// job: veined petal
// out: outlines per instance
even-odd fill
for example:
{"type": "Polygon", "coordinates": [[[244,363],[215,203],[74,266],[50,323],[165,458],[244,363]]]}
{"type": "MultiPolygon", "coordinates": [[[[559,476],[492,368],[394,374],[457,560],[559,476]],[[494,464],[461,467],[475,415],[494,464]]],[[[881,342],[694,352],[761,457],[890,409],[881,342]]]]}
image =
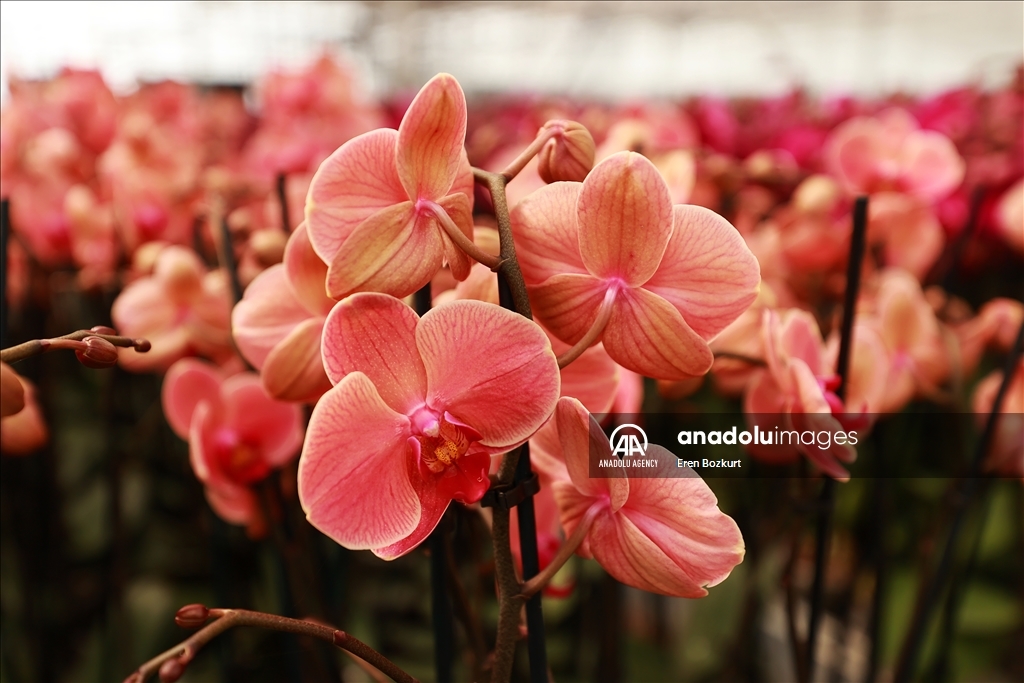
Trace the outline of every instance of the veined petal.
{"type": "Polygon", "coordinates": [[[299,302],[312,314],[325,316],[336,302],[326,295],[326,282],[328,266],[316,253],[313,249],[305,222],[302,222],[291,234],[286,244],[283,261],[289,284],[299,302]]]}
{"type": "Polygon", "coordinates": [[[188,440],[192,422],[193,413],[197,404],[203,400],[220,403],[221,374],[215,366],[192,358],[186,358],[178,361],[170,367],[164,378],[162,389],[162,404],[166,419],[174,432],[182,439],[188,440]]]}
{"type": "Polygon", "coordinates": [[[419,522],[414,530],[406,537],[396,542],[383,547],[371,549],[374,554],[385,560],[392,560],[405,554],[417,547],[433,532],[451,502],[451,498],[439,494],[433,481],[425,480],[412,466],[409,470],[409,477],[421,505],[421,511],[419,522]]]}
{"type": "Polygon", "coordinates": [[[463,90],[452,75],[441,73],[425,84],[408,108],[399,127],[397,152],[395,157],[398,175],[409,197],[413,199],[423,198],[437,201],[449,193],[459,171],[465,140],[467,121],[467,110],[463,90]]]}
{"type": "Polygon", "coordinates": [[[410,199],[399,180],[395,164],[395,152],[398,141],[398,132],[391,129],[378,129],[353,138],[341,146],[322,163],[312,179],[307,197],[305,212],[307,228],[313,248],[324,262],[330,263],[341,246],[361,223],[380,210],[410,199]]]}
{"type": "Polygon", "coordinates": [[[302,410],[299,405],[275,400],[267,395],[258,376],[254,373],[244,372],[229,377],[224,381],[221,391],[224,409],[224,424],[232,429],[243,441],[258,446],[261,456],[270,467],[276,467],[290,460],[298,452],[303,440],[302,410]]]}
{"type": "Polygon", "coordinates": [[[588,274],[567,273],[553,276],[541,284],[528,288],[535,315],[555,337],[569,344],[576,344],[595,323],[609,284],[588,274]]]}
{"type": "Polygon", "coordinates": [[[259,274],[247,287],[241,300],[234,307],[231,314],[232,332],[235,342],[244,358],[256,368],[261,370],[269,353],[301,323],[310,318],[311,313],[299,300],[289,285],[284,265],[276,264],[259,274]]]}
{"type": "Polygon", "coordinates": [[[705,374],[713,364],[713,355],[706,341],[693,331],[677,310],[661,297],[644,289],[627,289],[620,291],[613,306],[611,316],[602,338],[605,349],[611,358],[626,368],[642,375],[658,379],[677,380],[705,374]]]}
{"type": "MultiPolygon", "coordinates": [[[[474,232],[472,214],[472,201],[470,197],[461,193],[446,196],[438,202],[454,223],[470,241],[474,241],[474,232]]],[[[446,235],[441,227],[436,227],[443,235],[444,256],[454,278],[461,282],[467,278],[474,261],[446,235]]]]}
{"type": "Polygon", "coordinates": [[[596,166],[584,181],[578,204],[579,248],[583,261],[590,273],[600,278],[619,278],[629,286],[641,286],[653,276],[661,262],[673,230],[673,210],[668,189],[654,165],[643,156],[630,152],[621,152],[613,155],[596,166]]]}
{"type": "Polygon", "coordinates": [[[381,210],[360,224],[337,252],[329,267],[326,283],[327,293],[338,300],[356,292],[373,291],[404,297],[425,285],[443,264],[444,244],[433,217],[416,211],[411,202],[404,202],[381,210]]]}
{"type": "Polygon", "coordinates": [[[517,257],[525,280],[528,285],[538,285],[553,276],[567,273],[588,274],[580,253],[577,218],[577,206],[583,185],[575,182],[559,182],[539,188],[516,205],[510,216],[513,228],[517,257]]]}
{"type": "MultiPolygon", "coordinates": [[[[576,360],[561,369],[561,396],[577,398],[591,413],[601,414],[611,412],[616,399],[620,384],[620,366],[612,360],[600,343],[583,352],[576,360]]],[[[557,357],[570,349],[569,345],[554,338],[552,347],[557,357]]]]}
{"type": "Polygon", "coordinates": [[[278,400],[312,403],[333,386],[324,370],[320,347],[325,318],[317,317],[308,319],[299,325],[269,353],[260,374],[263,385],[268,394],[278,400]]]}
{"type": "Polygon", "coordinates": [[[593,460],[608,459],[612,458],[611,448],[607,437],[580,402],[572,398],[561,398],[555,412],[560,445],[570,479],[575,487],[584,495],[607,500],[612,513],[620,509],[630,495],[630,482],[626,479],[624,470],[618,469],[614,471],[615,476],[604,478],[590,478],[590,465],[593,460]]]}
{"type": "Polygon", "coordinates": [[[706,595],[705,587],[717,585],[742,561],[744,550],[742,537],[736,522],[719,510],[715,496],[701,478],[691,472],[693,476],[680,478],[631,479],[629,500],[617,514],[596,522],[591,534],[591,548],[598,562],[619,580],[643,589],[668,595],[694,598],[706,595]]]}
{"type": "Polygon", "coordinates": [[[419,320],[414,311],[399,300],[383,294],[363,293],[348,297],[334,308],[325,323],[322,344],[323,361],[328,377],[335,383],[340,383],[345,376],[353,372],[361,372],[374,384],[379,395],[395,412],[408,414],[424,403],[427,392],[427,376],[416,340],[416,331],[419,320]]]}
{"type": "Polygon", "coordinates": [[[426,370],[427,382],[427,404],[437,410],[445,410],[482,434],[482,446],[493,449],[510,448],[521,443],[540,428],[554,409],[558,396],[560,383],[556,360],[546,336],[539,326],[522,316],[490,304],[467,300],[447,303],[426,313],[416,329],[416,342],[426,370]]]}
{"type": "Polygon", "coordinates": [[[744,312],[756,298],[760,279],[759,264],[736,229],[718,214],[702,206],[674,206],[674,229],[660,266],[643,288],[659,295],[675,307],[694,331],[706,340],[710,340],[744,312]]]}
{"type": "Polygon", "coordinates": [[[382,548],[406,538],[417,528],[421,517],[421,503],[410,480],[407,464],[407,441],[411,434],[408,419],[389,408],[365,374],[353,372],[325,394],[314,408],[308,427],[298,472],[298,491],[301,505],[310,523],[344,547],[352,549],[382,548]]]}

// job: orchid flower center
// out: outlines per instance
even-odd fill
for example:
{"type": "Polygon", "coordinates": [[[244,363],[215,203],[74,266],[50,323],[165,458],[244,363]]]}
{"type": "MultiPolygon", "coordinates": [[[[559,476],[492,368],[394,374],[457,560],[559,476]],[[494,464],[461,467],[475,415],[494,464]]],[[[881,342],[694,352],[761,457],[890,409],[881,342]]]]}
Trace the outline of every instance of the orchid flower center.
{"type": "Polygon", "coordinates": [[[464,503],[478,502],[490,485],[488,475],[490,456],[482,449],[471,450],[474,445],[482,439],[482,435],[470,426],[463,424],[446,412],[438,413],[424,405],[410,415],[414,434],[409,440],[417,459],[416,463],[423,480],[434,482],[439,493],[464,503]]]}
{"type": "Polygon", "coordinates": [[[426,435],[416,437],[421,443],[421,456],[423,463],[427,469],[436,474],[444,472],[446,468],[455,464],[468,451],[471,441],[469,435],[457,425],[451,423],[442,415],[438,423],[436,436],[426,435]]]}
{"type": "Polygon", "coordinates": [[[212,447],[216,461],[220,464],[227,476],[239,483],[247,484],[262,480],[269,473],[269,468],[261,456],[258,448],[254,445],[243,440],[232,430],[221,429],[214,436],[212,447]]]}

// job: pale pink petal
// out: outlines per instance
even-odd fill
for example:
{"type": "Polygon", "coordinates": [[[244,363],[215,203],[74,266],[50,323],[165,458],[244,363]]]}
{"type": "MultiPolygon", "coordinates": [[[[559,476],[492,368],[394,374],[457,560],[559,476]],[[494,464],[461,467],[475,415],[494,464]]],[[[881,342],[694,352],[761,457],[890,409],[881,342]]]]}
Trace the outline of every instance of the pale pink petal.
{"type": "Polygon", "coordinates": [[[851,193],[866,192],[872,190],[876,177],[876,162],[883,153],[880,146],[881,126],[877,121],[861,117],[851,119],[837,127],[826,142],[824,155],[830,172],[839,179],[844,188],[851,193]]]}
{"type": "Polygon", "coordinates": [[[218,487],[228,487],[237,486],[224,472],[221,465],[216,458],[215,448],[211,448],[221,414],[218,403],[202,400],[194,408],[188,434],[189,452],[189,461],[198,480],[207,486],[218,487]]]}
{"type": "Polygon", "coordinates": [[[620,367],[618,368],[619,386],[610,412],[624,414],[635,414],[641,412],[644,400],[644,382],[642,376],[630,370],[620,367]]]}
{"type": "Polygon", "coordinates": [[[645,376],[661,379],[677,380],[705,374],[713,364],[713,356],[706,341],[694,332],[675,308],[659,296],[643,289],[624,289],[617,295],[608,324],[602,338],[606,352],[623,367],[645,376]]]}
{"type": "Polygon", "coordinates": [[[305,221],[293,231],[286,244],[283,261],[288,281],[296,297],[312,315],[326,315],[336,302],[326,295],[326,281],[328,265],[313,251],[305,221]]]}
{"type": "Polygon", "coordinates": [[[279,343],[267,357],[262,369],[261,378],[265,389],[269,395],[279,400],[313,403],[332,386],[324,370],[320,347],[324,323],[324,318],[310,318],[296,327],[291,334],[279,343]]]}
{"type": "MultiPolygon", "coordinates": [[[[763,434],[778,429],[786,428],[790,406],[790,402],[769,371],[758,370],[752,378],[744,396],[743,410],[750,432],[757,426],[763,434]]],[[[799,452],[794,446],[775,443],[773,437],[773,444],[767,445],[759,442],[746,445],[745,448],[760,459],[772,463],[785,463],[795,461],[799,456],[799,452]]]]}
{"type": "Polygon", "coordinates": [[[804,413],[820,413],[831,414],[831,409],[824,396],[824,391],[819,383],[816,375],[811,371],[806,363],[799,359],[792,359],[787,368],[790,378],[790,384],[796,393],[795,397],[799,402],[792,410],[804,413]]]}
{"type": "MultiPolygon", "coordinates": [[[[555,481],[550,485],[560,513],[560,522],[567,536],[571,535],[587,513],[591,511],[595,506],[607,506],[608,503],[599,498],[592,497],[581,492],[571,481],[561,479],[555,481]]],[[[588,535],[576,552],[582,557],[592,558],[592,554],[588,535]]]]}
{"type": "Polygon", "coordinates": [[[935,131],[920,130],[910,133],[904,142],[901,151],[904,170],[902,184],[910,193],[933,202],[941,200],[958,187],[963,180],[965,172],[965,162],[949,138],[935,131]]]}
{"type": "Polygon", "coordinates": [[[530,298],[534,314],[552,334],[566,343],[574,344],[582,338],[595,322],[608,288],[608,283],[587,274],[567,273],[551,277],[541,284],[527,288],[530,298]]]}
{"type": "Polygon", "coordinates": [[[25,404],[19,412],[4,418],[0,422],[0,452],[9,455],[27,455],[33,453],[44,446],[49,441],[49,432],[37,399],[35,386],[28,380],[24,378],[18,378],[22,385],[25,404]]]}
{"type": "Polygon", "coordinates": [[[542,486],[546,486],[557,480],[569,480],[569,475],[565,463],[560,443],[556,419],[552,418],[530,438],[530,452],[532,469],[539,474],[542,486]]]}
{"type": "Polygon", "coordinates": [[[186,358],[178,361],[169,368],[164,378],[161,395],[164,414],[173,431],[181,438],[187,440],[190,432],[194,409],[199,402],[205,400],[214,404],[219,404],[222,375],[216,367],[208,363],[192,358],[186,358]]]}
{"type": "MultiPolygon", "coordinates": [[[[714,494],[701,478],[694,474],[690,477],[631,479],[629,499],[619,513],[597,523],[591,532],[590,546],[598,562],[616,578],[630,585],[661,594],[693,598],[707,595],[705,588],[720,584],[742,560],[744,555],[743,540],[736,522],[720,511],[714,494]]],[[[667,457],[674,457],[658,445],[650,448],[667,457]]]]}
{"type": "Polygon", "coordinates": [[[415,211],[411,202],[405,202],[381,210],[360,224],[337,252],[329,267],[326,285],[328,294],[338,300],[356,292],[373,291],[404,297],[425,285],[442,266],[444,254],[444,243],[434,217],[415,211]]]}
{"type": "Polygon", "coordinates": [[[438,200],[448,194],[460,170],[467,126],[467,111],[465,97],[459,84],[452,75],[441,73],[428,81],[413,100],[405,114],[399,128],[396,158],[397,172],[410,199],[438,200]]]}
{"type": "Polygon", "coordinates": [[[309,319],[312,314],[296,297],[287,280],[285,266],[278,263],[259,274],[247,287],[242,298],[232,310],[231,323],[233,337],[243,357],[257,369],[262,369],[267,355],[301,323],[309,319]]]}
{"type": "Polygon", "coordinates": [[[209,486],[205,488],[206,498],[212,509],[224,520],[232,524],[241,525],[247,525],[260,515],[258,502],[255,495],[249,488],[242,486],[223,485],[216,487],[209,486]]]}
{"type": "Polygon", "coordinates": [[[740,235],[728,221],[709,209],[690,205],[674,207],[674,230],[658,270],[643,287],[657,294],[676,307],[693,330],[706,340],[710,340],[744,312],[756,298],[760,279],[760,269],[756,259],[740,235]]]}
{"type": "Polygon", "coordinates": [[[626,479],[624,469],[613,470],[615,476],[604,478],[590,478],[591,462],[612,458],[611,446],[606,435],[580,402],[572,398],[561,398],[555,411],[560,446],[568,474],[573,484],[582,494],[603,500],[614,513],[625,503],[630,494],[630,481],[626,479]]]}
{"type": "Polygon", "coordinates": [[[778,331],[777,340],[781,351],[790,359],[799,359],[805,363],[814,376],[828,376],[833,374],[833,367],[826,368],[823,364],[824,343],[817,322],[809,312],[797,309],[791,309],[784,312],[778,331]]]}
{"type": "Polygon", "coordinates": [[[582,259],[590,273],[600,278],[618,278],[630,286],[640,286],[652,277],[660,264],[673,230],[673,210],[667,186],[652,163],[641,155],[629,151],[613,155],[596,166],[584,181],[578,204],[579,246],[582,259]]]}
{"type": "Polygon", "coordinates": [[[416,343],[426,369],[428,405],[437,410],[446,410],[481,433],[483,446],[496,449],[512,447],[524,441],[541,426],[554,409],[559,394],[559,378],[556,360],[546,336],[538,325],[517,314],[490,304],[473,301],[455,301],[432,310],[423,316],[416,330],[416,343]]]}
{"type": "MultiPolygon", "coordinates": [[[[845,482],[850,479],[850,475],[840,462],[853,462],[856,458],[856,449],[847,443],[841,445],[837,444],[833,438],[829,438],[826,448],[820,448],[816,445],[801,445],[800,450],[825,473],[838,481],[845,482]]],[[[815,435],[816,443],[822,432],[827,432],[830,436],[842,430],[842,426],[831,414],[815,413],[794,413],[792,417],[793,428],[799,432],[812,431],[815,435]]]]}
{"type": "Polygon", "coordinates": [[[361,549],[383,548],[407,537],[417,528],[421,517],[421,503],[410,480],[407,464],[408,439],[411,434],[408,419],[390,409],[380,397],[370,380],[363,373],[353,372],[325,394],[314,408],[308,427],[298,472],[298,490],[300,502],[308,520],[318,529],[346,548],[361,549]]]}
{"type": "Polygon", "coordinates": [[[427,392],[427,374],[416,343],[416,331],[419,320],[414,311],[396,298],[381,294],[363,293],[348,298],[338,304],[328,317],[324,327],[322,346],[323,361],[328,377],[335,383],[340,383],[347,374],[358,371],[366,375],[375,386],[382,399],[394,410],[403,414],[409,414],[424,403],[427,392]]]}
{"type": "MultiPolygon", "coordinates": [[[[616,399],[620,384],[620,372],[628,372],[621,369],[604,350],[603,345],[599,344],[588,349],[574,361],[560,370],[561,376],[561,396],[577,398],[592,414],[604,414],[612,411],[612,406],[616,399]]],[[[570,349],[568,345],[555,339],[551,344],[557,356],[570,349]]]]}
{"type": "Polygon", "coordinates": [[[241,441],[257,447],[264,461],[271,467],[280,466],[297,454],[303,440],[302,409],[299,405],[275,400],[267,395],[258,376],[253,373],[243,372],[224,380],[221,391],[224,411],[223,425],[233,431],[241,441]]]}
{"type": "Polygon", "coordinates": [[[324,262],[330,263],[341,246],[362,222],[382,209],[409,200],[400,182],[395,165],[395,153],[399,132],[389,129],[379,129],[351,139],[340,147],[323,162],[312,179],[306,201],[306,221],[309,237],[314,249],[324,262]]]}
{"type": "Polygon", "coordinates": [[[577,222],[577,205],[583,183],[561,182],[542,187],[519,202],[511,212],[511,219],[517,256],[525,281],[530,285],[540,284],[552,276],[568,273],[588,274],[580,253],[577,222]]]}

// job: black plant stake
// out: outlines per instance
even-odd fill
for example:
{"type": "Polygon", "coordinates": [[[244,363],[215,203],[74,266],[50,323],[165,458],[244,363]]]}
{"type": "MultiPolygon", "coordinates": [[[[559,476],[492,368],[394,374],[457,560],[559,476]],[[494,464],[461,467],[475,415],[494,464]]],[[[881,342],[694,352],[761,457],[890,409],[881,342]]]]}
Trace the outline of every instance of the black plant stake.
{"type": "Polygon", "coordinates": [[[291,230],[289,209],[286,190],[287,176],[284,172],[277,174],[276,183],[276,189],[280,206],[282,225],[282,229],[285,234],[290,234],[291,230]]]}

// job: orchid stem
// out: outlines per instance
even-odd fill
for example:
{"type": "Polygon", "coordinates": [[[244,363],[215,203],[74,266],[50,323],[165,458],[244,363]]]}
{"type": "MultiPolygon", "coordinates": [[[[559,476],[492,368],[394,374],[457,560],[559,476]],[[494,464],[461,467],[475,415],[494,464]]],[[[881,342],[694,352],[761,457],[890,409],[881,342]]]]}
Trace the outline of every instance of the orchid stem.
{"type": "Polygon", "coordinates": [[[563,132],[561,125],[556,127],[542,127],[535,138],[525,150],[500,173],[507,183],[514,179],[536,155],[540,152],[543,147],[549,140],[563,132]]]}
{"type": "Polygon", "coordinates": [[[596,517],[596,509],[592,508],[584,516],[571,535],[562,545],[550,563],[539,573],[524,583],[519,595],[524,599],[529,598],[545,588],[557,573],[575,553],[589,532],[596,517]]]}
{"type": "Polygon", "coordinates": [[[6,344],[8,330],[7,321],[9,305],[7,299],[8,255],[8,246],[10,227],[10,207],[8,198],[3,198],[0,202],[0,349],[6,344]]]}
{"type": "Polygon", "coordinates": [[[433,202],[426,204],[452,240],[462,251],[475,260],[491,269],[496,272],[500,267],[503,260],[499,257],[485,252],[463,233],[441,206],[433,202]]]}
{"type": "MultiPolygon", "coordinates": [[[[835,393],[843,401],[848,387],[849,368],[853,349],[853,332],[863,259],[866,248],[866,235],[868,220],[868,197],[860,196],[855,201],[853,211],[853,225],[844,299],[839,352],[837,362],[837,374],[840,381],[835,393]]],[[[824,589],[835,504],[835,480],[826,476],[819,495],[819,508],[815,550],[815,567],[811,598],[811,609],[808,628],[806,654],[807,660],[806,675],[813,680],[815,672],[816,645],[823,609],[824,589]]]]}
{"type": "Polygon", "coordinates": [[[142,683],[153,674],[174,667],[170,662],[176,662],[181,673],[204,646],[218,636],[236,626],[252,626],[313,637],[325,641],[362,659],[399,683],[419,683],[415,679],[381,654],[361,641],[345,632],[321,623],[294,619],[249,610],[212,608],[208,610],[208,617],[215,620],[181,643],[148,661],[126,679],[124,683],[142,683]]]}
{"type": "Polygon", "coordinates": [[[616,289],[608,289],[594,321],[591,326],[584,335],[573,347],[557,358],[558,368],[562,369],[578,358],[595,343],[607,325],[609,320],[616,293],[616,289]]]}
{"type": "Polygon", "coordinates": [[[291,233],[289,208],[287,197],[287,174],[281,171],[276,178],[276,190],[280,206],[282,225],[283,232],[287,235],[291,233]]]}
{"type": "Polygon", "coordinates": [[[32,340],[0,351],[0,361],[10,364],[54,350],[65,348],[76,348],[65,342],[81,341],[89,337],[99,337],[120,348],[133,348],[136,352],[144,353],[150,351],[151,345],[148,340],[140,338],[135,339],[127,337],[102,333],[90,330],[80,330],[75,332],[52,339],[32,340]]]}

